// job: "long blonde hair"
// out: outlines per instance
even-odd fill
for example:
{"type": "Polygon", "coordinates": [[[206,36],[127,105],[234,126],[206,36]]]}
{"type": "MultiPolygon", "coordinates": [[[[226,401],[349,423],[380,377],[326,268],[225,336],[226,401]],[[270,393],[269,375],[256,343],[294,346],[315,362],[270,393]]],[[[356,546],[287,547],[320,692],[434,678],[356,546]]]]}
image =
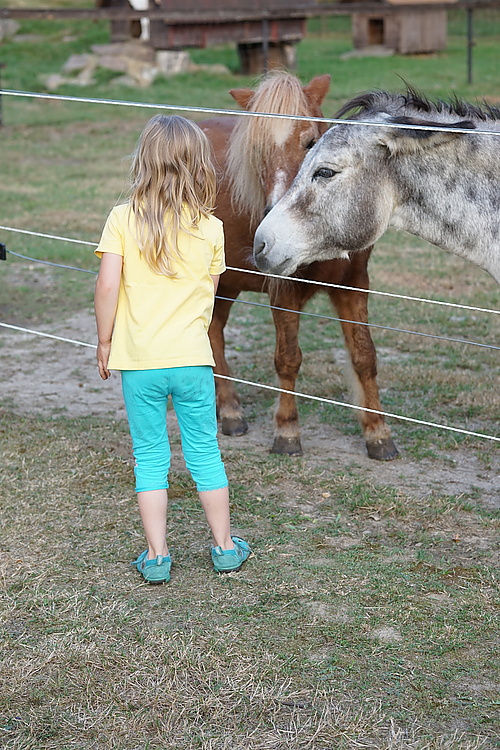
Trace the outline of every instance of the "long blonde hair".
{"type": "Polygon", "coordinates": [[[136,220],[138,247],[151,268],[161,275],[174,276],[170,260],[179,256],[178,236],[181,229],[191,234],[202,217],[208,217],[214,209],[216,189],[216,175],[211,156],[211,147],[205,134],[195,123],[180,116],[156,115],[148,121],[139,138],[133,157],[131,169],[131,183],[129,203],[136,220]]]}

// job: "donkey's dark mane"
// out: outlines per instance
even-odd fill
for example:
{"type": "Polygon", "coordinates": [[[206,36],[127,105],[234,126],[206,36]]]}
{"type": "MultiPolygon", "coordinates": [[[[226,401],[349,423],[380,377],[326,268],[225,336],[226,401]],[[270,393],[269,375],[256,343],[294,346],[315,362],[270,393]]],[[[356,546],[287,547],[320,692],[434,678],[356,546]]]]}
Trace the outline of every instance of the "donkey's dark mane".
{"type": "Polygon", "coordinates": [[[403,113],[410,114],[407,110],[411,110],[411,114],[428,114],[432,115],[441,114],[485,121],[491,120],[496,121],[500,120],[500,109],[486,102],[478,104],[472,104],[454,96],[448,101],[440,100],[432,101],[424,95],[411,87],[407,87],[406,93],[393,93],[376,90],[360,93],[342,106],[334,117],[339,118],[349,114],[374,114],[384,112],[394,115],[403,113]]]}

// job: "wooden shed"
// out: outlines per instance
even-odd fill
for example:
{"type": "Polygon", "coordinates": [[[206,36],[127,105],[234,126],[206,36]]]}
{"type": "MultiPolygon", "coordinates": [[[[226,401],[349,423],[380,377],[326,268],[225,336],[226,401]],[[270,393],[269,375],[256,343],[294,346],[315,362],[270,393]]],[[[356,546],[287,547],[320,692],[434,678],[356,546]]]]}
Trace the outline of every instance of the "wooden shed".
{"type": "MultiPolygon", "coordinates": [[[[279,67],[295,68],[295,46],[306,34],[306,18],[289,14],[294,5],[298,8],[313,4],[314,0],[253,0],[250,12],[248,0],[158,0],[95,0],[99,7],[133,7],[137,9],[158,9],[166,12],[167,19],[152,18],[148,23],[148,43],[156,50],[182,50],[188,48],[201,48],[221,44],[235,42],[238,48],[242,72],[252,75],[261,73],[265,63],[268,68],[279,67]],[[180,13],[184,18],[179,20],[180,13]]],[[[125,41],[131,38],[140,37],[145,22],[122,20],[111,20],[111,41],[125,41]]]]}
{"type": "MultiPolygon", "coordinates": [[[[382,12],[353,12],[352,17],[352,28],[353,44],[356,49],[362,49],[371,46],[380,45],[402,54],[430,53],[445,49],[447,42],[447,9],[431,7],[437,3],[441,5],[445,2],[452,4],[457,0],[377,0],[382,12]]],[[[341,0],[342,3],[348,3],[353,0],[341,0]]]]}

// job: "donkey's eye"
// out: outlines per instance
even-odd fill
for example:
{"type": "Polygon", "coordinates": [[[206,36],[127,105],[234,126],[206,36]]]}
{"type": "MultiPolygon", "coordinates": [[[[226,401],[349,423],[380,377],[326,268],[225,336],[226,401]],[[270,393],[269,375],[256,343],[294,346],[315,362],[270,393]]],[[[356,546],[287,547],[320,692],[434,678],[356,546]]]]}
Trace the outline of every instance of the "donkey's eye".
{"type": "Polygon", "coordinates": [[[304,149],[309,150],[313,148],[316,142],[316,140],[315,139],[311,139],[306,145],[304,149]]]}
{"type": "Polygon", "coordinates": [[[319,168],[314,174],[312,179],[321,178],[329,179],[333,177],[338,173],[333,170],[329,168],[319,168]]]}

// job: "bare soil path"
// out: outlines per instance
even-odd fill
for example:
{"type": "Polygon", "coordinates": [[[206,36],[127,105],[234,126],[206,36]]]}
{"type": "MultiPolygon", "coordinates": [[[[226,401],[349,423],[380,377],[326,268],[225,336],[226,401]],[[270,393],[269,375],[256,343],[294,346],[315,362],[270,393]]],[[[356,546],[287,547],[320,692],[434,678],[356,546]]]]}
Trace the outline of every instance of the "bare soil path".
{"type": "MultiPolygon", "coordinates": [[[[20,413],[73,417],[88,415],[108,415],[115,419],[126,419],[119,379],[116,375],[104,384],[98,377],[93,348],[72,345],[64,342],[0,328],[0,349],[2,356],[2,402],[20,413]]],[[[302,438],[306,464],[315,467],[326,462],[335,472],[342,471],[356,472],[375,485],[399,487],[419,499],[438,492],[447,495],[476,494],[480,501],[490,507],[500,507],[500,457],[497,451],[491,451],[491,461],[480,462],[476,454],[457,449],[446,460],[442,458],[413,460],[404,456],[404,446],[399,446],[403,457],[387,464],[367,459],[361,436],[345,436],[334,427],[314,419],[303,425],[302,438]]],[[[220,435],[221,447],[250,446],[265,458],[272,440],[271,416],[264,414],[251,422],[248,434],[240,439],[220,435]]],[[[89,343],[95,342],[94,320],[90,312],[79,312],[62,323],[43,327],[44,332],[89,343]]],[[[491,446],[485,442],[484,451],[490,451],[491,446]]]]}

